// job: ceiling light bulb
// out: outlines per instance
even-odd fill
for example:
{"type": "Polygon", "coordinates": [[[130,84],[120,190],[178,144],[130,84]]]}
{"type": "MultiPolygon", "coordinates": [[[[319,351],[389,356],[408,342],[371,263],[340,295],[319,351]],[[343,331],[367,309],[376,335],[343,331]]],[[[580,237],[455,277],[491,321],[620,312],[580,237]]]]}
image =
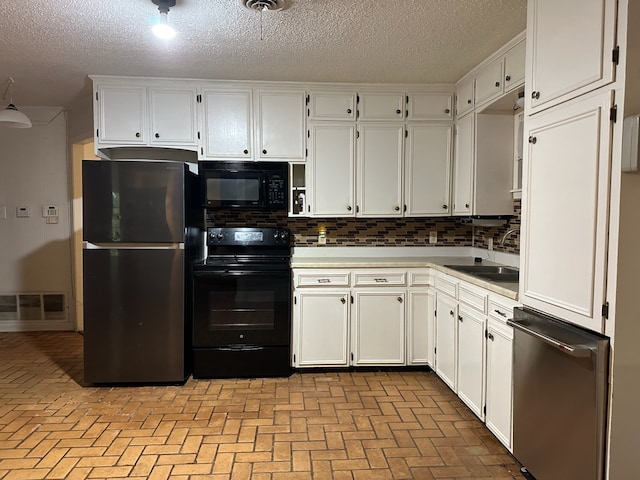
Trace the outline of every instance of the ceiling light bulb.
{"type": "Polygon", "coordinates": [[[160,22],[153,26],[152,29],[153,33],[159,38],[166,40],[174,38],[177,32],[168,24],[167,13],[162,11],[160,14],[160,22]]]}

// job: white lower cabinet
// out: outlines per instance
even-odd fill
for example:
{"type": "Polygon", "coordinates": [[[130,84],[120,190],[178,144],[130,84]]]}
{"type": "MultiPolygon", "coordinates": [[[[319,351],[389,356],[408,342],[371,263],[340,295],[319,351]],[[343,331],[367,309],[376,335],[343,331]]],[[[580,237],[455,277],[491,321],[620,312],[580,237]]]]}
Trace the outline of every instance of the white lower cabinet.
{"type": "Polygon", "coordinates": [[[363,290],[355,289],[354,294],[354,312],[352,326],[352,337],[353,365],[405,365],[405,289],[382,289],[376,290],[363,290]]]}
{"type": "Polygon", "coordinates": [[[435,372],[481,420],[486,422],[487,427],[511,452],[512,410],[512,348],[513,330],[506,322],[513,316],[513,308],[517,305],[515,301],[439,273],[436,279],[436,333],[435,372]]]}
{"type": "Polygon", "coordinates": [[[435,371],[446,384],[455,392],[457,392],[457,382],[456,378],[457,368],[457,333],[458,325],[457,316],[458,306],[456,300],[438,291],[436,294],[436,329],[435,352],[436,357],[435,364],[435,371]]]}
{"type": "Polygon", "coordinates": [[[433,317],[435,294],[429,287],[429,276],[427,268],[406,270],[389,268],[348,270],[336,269],[294,269],[293,365],[300,368],[313,367],[433,365],[433,317]]]}
{"type": "Polygon", "coordinates": [[[296,363],[300,367],[323,366],[349,366],[349,315],[350,293],[348,289],[333,290],[313,289],[306,289],[297,294],[294,315],[296,319],[296,342],[297,346],[296,363]]]}
{"type": "Polygon", "coordinates": [[[513,329],[502,322],[489,317],[487,328],[486,363],[486,412],[485,419],[487,428],[512,452],[511,438],[512,426],[512,353],[513,329]]]}
{"type": "Polygon", "coordinates": [[[458,312],[458,339],[457,394],[480,419],[484,419],[484,394],[485,380],[484,376],[485,366],[484,362],[485,354],[485,317],[484,313],[460,304],[458,312]]]}

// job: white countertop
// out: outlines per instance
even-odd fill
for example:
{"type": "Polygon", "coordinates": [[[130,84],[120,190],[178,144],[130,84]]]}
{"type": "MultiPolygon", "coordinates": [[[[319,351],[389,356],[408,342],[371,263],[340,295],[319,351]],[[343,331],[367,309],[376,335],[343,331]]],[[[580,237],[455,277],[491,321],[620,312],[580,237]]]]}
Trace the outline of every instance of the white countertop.
{"type": "MultiPolygon", "coordinates": [[[[464,281],[514,300],[518,299],[518,283],[510,282],[496,282],[484,280],[480,278],[447,268],[443,265],[471,265],[478,264],[473,256],[469,255],[471,248],[465,247],[458,252],[455,248],[437,251],[410,249],[403,248],[401,252],[393,247],[371,250],[356,247],[345,247],[331,255],[333,248],[317,249],[305,249],[304,254],[293,255],[291,260],[292,268],[296,269],[305,268],[344,268],[348,269],[361,268],[432,268],[464,281]],[[317,250],[319,255],[315,256],[311,250],[317,250]],[[344,255],[351,249],[352,255],[344,255]],[[466,254],[459,256],[455,253],[466,254]]],[[[513,266],[513,259],[507,263],[500,263],[483,258],[481,265],[506,265],[513,266]]]]}

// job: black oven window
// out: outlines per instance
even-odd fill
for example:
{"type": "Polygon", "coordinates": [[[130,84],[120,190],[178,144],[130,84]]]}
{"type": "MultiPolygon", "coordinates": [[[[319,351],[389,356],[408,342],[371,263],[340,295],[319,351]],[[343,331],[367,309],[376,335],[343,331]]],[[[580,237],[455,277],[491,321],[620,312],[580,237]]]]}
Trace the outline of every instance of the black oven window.
{"type": "Polygon", "coordinates": [[[213,177],[207,179],[206,183],[207,187],[207,197],[209,200],[222,201],[256,202],[260,199],[260,178],[233,178],[213,177]]]}
{"type": "Polygon", "coordinates": [[[249,290],[251,291],[221,292],[209,291],[209,331],[224,330],[272,330],[274,326],[275,298],[273,290],[249,290]]]}

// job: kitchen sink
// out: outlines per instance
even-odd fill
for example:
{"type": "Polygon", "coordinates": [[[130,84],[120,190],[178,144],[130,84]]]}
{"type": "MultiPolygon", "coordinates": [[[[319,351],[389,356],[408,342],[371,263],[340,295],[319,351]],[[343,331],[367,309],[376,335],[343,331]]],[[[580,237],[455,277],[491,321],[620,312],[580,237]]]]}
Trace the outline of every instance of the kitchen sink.
{"type": "Polygon", "coordinates": [[[444,265],[445,267],[481,278],[487,280],[499,282],[519,282],[519,270],[516,268],[504,266],[469,265],[444,265]]]}

